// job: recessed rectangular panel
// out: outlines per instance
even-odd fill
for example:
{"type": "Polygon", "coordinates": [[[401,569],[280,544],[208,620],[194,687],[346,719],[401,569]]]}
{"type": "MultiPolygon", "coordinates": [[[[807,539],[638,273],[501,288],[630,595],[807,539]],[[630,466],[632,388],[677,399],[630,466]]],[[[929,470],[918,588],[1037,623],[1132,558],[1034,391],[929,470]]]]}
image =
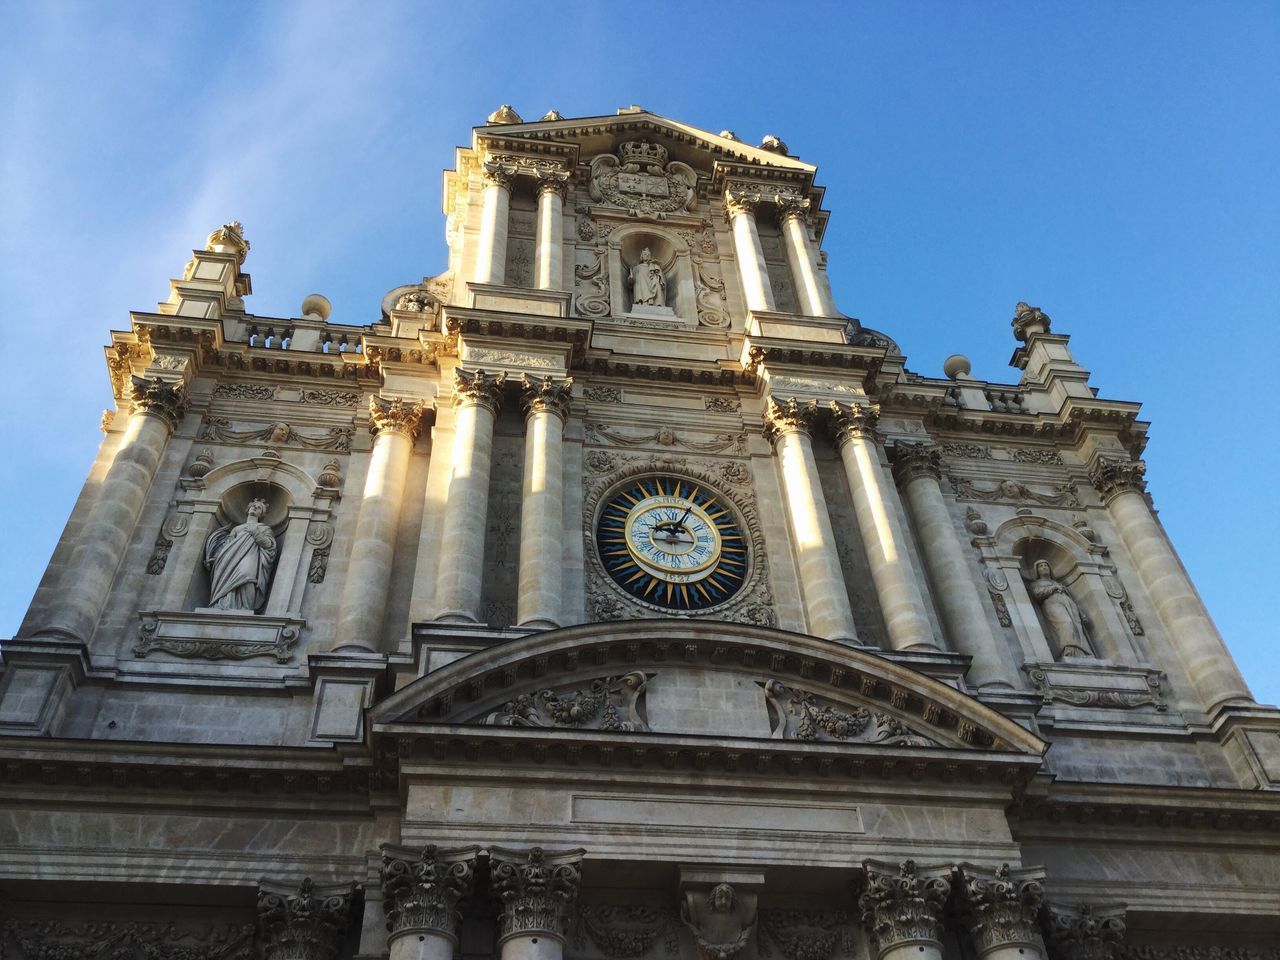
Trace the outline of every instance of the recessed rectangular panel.
{"type": "Polygon", "coordinates": [[[850,804],[798,804],[692,800],[684,798],[653,796],[628,798],[596,795],[574,795],[572,809],[572,821],[580,823],[600,823],[642,826],[670,826],[752,830],[862,834],[864,829],[858,806],[850,804]]]}

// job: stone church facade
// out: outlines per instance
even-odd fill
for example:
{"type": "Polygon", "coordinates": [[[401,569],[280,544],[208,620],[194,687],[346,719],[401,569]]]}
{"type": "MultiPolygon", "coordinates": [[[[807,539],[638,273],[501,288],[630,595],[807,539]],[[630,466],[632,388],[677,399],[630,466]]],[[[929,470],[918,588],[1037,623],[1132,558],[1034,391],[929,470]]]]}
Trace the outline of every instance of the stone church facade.
{"type": "Polygon", "coordinates": [[[374,323],[338,323],[317,294],[291,319],[249,314],[248,240],[237,222],[218,228],[172,280],[167,300],[111,334],[105,362],[116,401],[96,461],[17,636],[3,644],[0,709],[5,791],[0,806],[0,956],[13,958],[656,960],[1265,960],[1280,957],[1280,712],[1256,704],[1156,516],[1141,460],[1147,428],[1135,403],[1100,397],[1048,314],[1018,303],[1010,383],[980,381],[954,356],[941,380],[911,373],[895,341],[836,310],[820,246],[828,217],[815,170],[772,136],[757,147],[630,107],[611,116],[524,122],[507,106],[475,130],[444,179],[448,269],[389,291],[374,323]]]}

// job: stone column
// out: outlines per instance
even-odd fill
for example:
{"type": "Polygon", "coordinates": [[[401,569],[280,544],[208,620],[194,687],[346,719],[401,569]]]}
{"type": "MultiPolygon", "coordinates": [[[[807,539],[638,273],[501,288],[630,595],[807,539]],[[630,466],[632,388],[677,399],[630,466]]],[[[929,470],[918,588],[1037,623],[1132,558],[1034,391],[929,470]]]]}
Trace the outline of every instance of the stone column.
{"type": "Polygon", "coordinates": [[[510,189],[517,171],[516,166],[486,159],[482,168],[482,175],[485,181],[483,193],[480,230],[474,272],[475,282],[500,285],[505,282],[505,270],[509,221],[510,189]]]}
{"type": "Polygon", "coordinates": [[[822,637],[856,643],[858,637],[812,448],[811,431],[818,412],[816,401],[803,404],[792,398],[781,402],[770,399],[765,412],[765,435],[773,444],[781,467],[783,495],[790,524],[793,548],[797,559],[802,595],[810,633],[822,637]]]}
{"type": "Polygon", "coordinates": [[[960,871],[962,903],[962,916],[970,932],[980,960],[1040,960],[1042,953],[1037,928],[1044,901],[1044,868],[1012,870],[1005,864],[993,871],[964,864],[960,871]]]}
{"type": "Polygon", "coordinates": [[[449,553],[449,561],[440,564],[437,576],[436,619],[451,622],[479,623],[483,570],[483,555],[489,493],[494,423],[500,409],[506,374],[490,375],[482,370],[470,372],[455,368],[454,401],[456,408],[454,441],[451,453],[451,470],[441,536],[442,547],[449,553]]]}
{"type": "Polygon", "coordinates": [[[263,881],[260,885],[258,900],[258,923],[260,940],[265,960],[333,960],[342,937],[350,923],[354,884],[336,884],[318,888],[308,876],[295,891],[291,887],[263,881]]]}
{"type": "Polygon", "coordinates": [[[131,383],[131,416],[116,455],[101,484],[95,502],[64,575],[58,601],[52,606],[48,627],[35,631],[89,642],[108,599],[114,578],[128,547],[147,494],[168,441],[189,404],[183,383],[133,376],[131,383]]]}
{"type": "Polygon", "coordinates": [[[811,199],[794,193],[778,193],[774,198],[779,210],[779,221],[801,311],[804,315],[831,317],[837,316],[829,296],[829,289],[821,280],[816,251],[808,233],[807,218],[811,199]]]}
{"type": "Polygon", "coordinates": [[[932,582],[946,628],[957,649],[971,658],[968,676],[975,688],[990,684],[1013,687],[1016,667],[991,628],[983,598],[974,577],[974,567],[964,551],[948,511],[941,488],[941,457],[937,448],[924,444],[898,442],[891,450],[895,478],[905,493],[920,540],[920,551],[932,582]]]}
{"type": "Polygon", "coordinates": [[[546,853],[538,846],[526,852],[497,848],[490,849],[490,874],[492,891],[502,904],[499,925],[499,945],[501,960],[562,960],[569,915],[580,889],[582,849],[546,853]]]}
{"type": "Polygon", "coordinates": [[[725,204],[732,226],[735,254],[747,309],[772,311],[776,308],[759,237],[756,219],[756,209],[763,198],[760,193],[749,189],[730,188],[725,191],[725,204]]]}
{"type": "Polygon", "coordinates": [[[381,878],[387,923],[390,960],[452,960],[458,942],[459,902],[470,897],[473,888],[475,861],[479,848],[474,846],[452,850],[439,850],[433,845],[426,846],[418,857],[405,848],[383,845],[381,878]]]}
{"type": "Polygon", "coordinates": [[[375,651],[378,647],[394,558],[403,495],[412,446],[420,428],[424,407],[423,403],[374,396],[370,398],[371,432],[376,434],[359,509],[334,637],[330,649],[352,647],[375,651]]]}
{"type": "Polygon", "coordinates": [[[553,629],[562,625],[563,547],[563,433],[569,410],[572,378],[555,379],[549,376],[536,380],[524,376],[521,400],[525,412],[526,432],[522,500],[517,625],[553,629]]]}
{"type": "Polygon", "coordinates": [[[538,172],[538,193],[535,260],[534,271],[536,288],[546,290],[561,290],[563,283],[563,206],[567,191],[569,171],[561,169],[551,169],[538,172]]]}
{"type": "Polygon", "coordinates": [[[865,889],[859,901],[862,922],[870,933],[879,960],[942,960],[943,911],[950,892],[951,867],[939,865],[919,867],[910,859],[899,865],[880,861],[863,861],[865,889]]]}
{"type": "Polygon", "coordinates": [[[1099,908],[1084,904],[1072,909],[1065,909],[1050,905],[1043,913],[1043,933],[1050,960],[1108,960],[1112,955],[1114,946],[1122,942],[1126,933],[1125,908],[1119,905],[1099,908]]]}
{"type": "Polygon", "coordinates": [[[864,545],[891,647],[896,650],[938,649],[908,554],[906,538],[891,499],[896,497],[896,490],[885,482],[879,461],[876,425],[879,415],[874,409],[856,404],[844,405],[832,402],[837,441],[851,492],[862,541],[864,545]]]}
{"type": "Polygon", "coordinates": [[[1195,588],[1151,510],[1145,494],[1144,463],[1100,457],[1091,470],[1091,480],[1102,497],[1205,712],[1211,713],[1224,704],[1252,704],[1251,694],[1195,588]]]}

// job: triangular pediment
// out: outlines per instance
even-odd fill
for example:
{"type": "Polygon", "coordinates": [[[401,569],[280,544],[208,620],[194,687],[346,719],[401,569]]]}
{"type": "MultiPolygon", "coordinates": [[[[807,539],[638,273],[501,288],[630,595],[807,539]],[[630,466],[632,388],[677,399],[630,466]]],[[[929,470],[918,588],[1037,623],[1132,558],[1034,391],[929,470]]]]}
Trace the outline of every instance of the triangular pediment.
{"type": "Polygon", "coordinates": [[[712,621],[654,620],[585,625],[532,635],[471,654],[411,683],[373,709],[374,731],[498,731],[504,728],[553,731],[582,736],[711,737],[725,739],[1014,753],[1039,757],[1046,745],[1024,728],[948,685],[869,652],[822,639],[770,629],[712,621]]]}

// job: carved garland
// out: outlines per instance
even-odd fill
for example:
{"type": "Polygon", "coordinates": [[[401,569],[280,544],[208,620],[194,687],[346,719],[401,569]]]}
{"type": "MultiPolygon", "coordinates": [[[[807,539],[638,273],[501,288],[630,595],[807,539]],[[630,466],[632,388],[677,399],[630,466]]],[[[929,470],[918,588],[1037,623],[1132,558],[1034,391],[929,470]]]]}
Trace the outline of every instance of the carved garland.
{"type": "Polygon", "coordinates": [[[681,457],[631,456],[592,450],[586,457],[586,494],[583,511],[584,551],[588,559],[586,590],[588,619],[593,622],[650,617],[652,610],[670,616],[670,611],[633,598],[615,586],[605,571],[595,550],[594,533],[599,513],[611,492],[626,481],[639,476],[669,471],[710,486],[736,509],[750,540],[748,570],[743,587],[734,597],[722,604],[701,610],[690,615],[775,627],[774,599],[769,584],[767,556],[748,471],[737,461],[721,464],[681,457]]]}

